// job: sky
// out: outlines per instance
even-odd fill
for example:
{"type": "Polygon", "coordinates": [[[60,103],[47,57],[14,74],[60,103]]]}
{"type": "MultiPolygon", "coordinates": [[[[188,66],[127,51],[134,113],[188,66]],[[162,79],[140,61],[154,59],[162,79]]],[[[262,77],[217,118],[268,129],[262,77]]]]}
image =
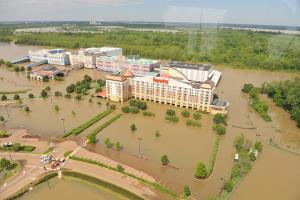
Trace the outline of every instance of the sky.
{"type": "Polygon", "coordinates": [[[251,24],[300,26],[300,0],[204,0],[111,0],[0,0],[0,21],[87,21],[91,19],[95,19],[99,21],[136,21],[159,22],[173,22],[216,23],[251,24]]]}

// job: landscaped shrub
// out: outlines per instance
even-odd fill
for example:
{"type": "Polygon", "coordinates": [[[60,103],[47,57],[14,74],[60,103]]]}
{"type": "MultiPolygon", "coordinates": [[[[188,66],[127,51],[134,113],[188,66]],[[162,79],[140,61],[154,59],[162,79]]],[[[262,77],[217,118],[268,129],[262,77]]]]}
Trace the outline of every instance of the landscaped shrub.
{"type": "Polygon", "coordinates": [[[176,114],[176,112],[172,109],[167,109],[166,111],[166,115],[171,116],[175,116],[176,114]]]}
{"type": "Polygon", "coordinates": [[[133,106],[133,108],[132,106],[130,110],[131,112],[131,113],[135,114],[139,113],[139,109],[137,107],[133,106]]]}
{"type": "Polygon", "coordinates": [[[226,132],[226,128],[220,124],[217,124],[213,126],[213,128],[216,132],[218,135],[224,135],[226,132]]]}
{"type": "Polygon", "coordinates": [[[155,114],[149,111],[144,111],[143,114],[145,116],[155,116],[155,114]]]}
{"type": "Polygon", "coordinates": [[[181,112],[182,116],[187,117],[191,116],[190,115],[190,112],[187,110],[185,110],[181,112]]]}
{"type": "Polygon", "coordinates": [[[57,91],[53,94],[57,97],[63,96],[62,95],[62,93],[58,91],[57,91]]]}
{"type": "Polygon", "coordinates": [[[165,118],[166,120],[176,123],[180,120],[179,119],[177,116],[173,116],[167,115],[165,118]]]}
{"type": "Polygon", "coordinates": [[[197,121],[188,119],[186,122],[186,125],[190,126],[201,127],[201,123],[197,121]]]}
{"type": "Polygon", "coordinates": [[[200,120],[201,118],[201,114],[199,112],[195,112],[194,114],[193,112],[193,116],[194,120],[200,120]]]}

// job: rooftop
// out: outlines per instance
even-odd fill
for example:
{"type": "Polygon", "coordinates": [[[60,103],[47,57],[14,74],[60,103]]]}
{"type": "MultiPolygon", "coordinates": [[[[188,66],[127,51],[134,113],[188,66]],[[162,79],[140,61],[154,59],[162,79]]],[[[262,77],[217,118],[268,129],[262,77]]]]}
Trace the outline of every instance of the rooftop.
{"type": "Polygon", "coordinates": [[[213,106],[222,107],[226,107],[228,104],[228,102],[221,100],[217,99],[214,99],[212,103],[213,106]]]}
{"type": "Polygon", "coordinates": [[[208,64],[196,64],[184,63],[175,61],[171,61],[173,62],[167,64],[167,66],[175,68],[184,68],[188,69],[199,70],[208,71],[213,68],[213,66],[208,64]]]}

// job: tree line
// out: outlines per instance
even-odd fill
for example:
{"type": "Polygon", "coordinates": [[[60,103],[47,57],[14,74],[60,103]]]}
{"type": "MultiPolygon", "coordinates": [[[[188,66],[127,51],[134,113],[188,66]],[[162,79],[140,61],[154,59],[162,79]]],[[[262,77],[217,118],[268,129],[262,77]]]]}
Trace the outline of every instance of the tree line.
{"type": "Polygon", "coordinates": [[[166,60],[175,60],[189,62],[199,62],[236,67],[255,68],[259,68],[271,70],[300,70],[300,53],[300,37],[296,36],[254,32],[248,31],[224,29],[215,30],[205,29],[201,31],[189,32],[163,33],[122,30],[118,30],[100,33],[27,33],[14,35],[17,44],[40,45],[67,48],[71,49],[83,47],[100,46],[114,46],[123,48],[125,54],[130,55],[140,55],[147,58],[166,60]]]}

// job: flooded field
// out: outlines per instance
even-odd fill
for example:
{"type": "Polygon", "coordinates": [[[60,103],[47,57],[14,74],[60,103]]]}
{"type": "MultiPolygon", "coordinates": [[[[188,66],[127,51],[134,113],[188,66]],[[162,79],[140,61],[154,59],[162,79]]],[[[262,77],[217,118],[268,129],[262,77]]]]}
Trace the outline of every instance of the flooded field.
{"type": "MultiPolygon", "coordinates": [[[[201,128],[187,127],[184,118],[179,115],[182,109],[172,107],[180,118],[180,122],[176,124],[168,123],[164,118],[166,109],[172,106],[148,102],[149,110],[155,113],[156,117],[146,117],[141,114],[125,114],[110,126],[97,135],[98,144],[88,146],[89,149],[110,157],[122,163],[127,164],[150,174],[163,184],[181,193],[183,185],[190,185],[194,198],[201,199],[207,199],[218,194],[223,184],[222,180],[229,177],[234,155],[233,141],[236,136],[242,133],[248,138],[253,141],[258,139],[263,141],[266,146],[270,138],[274,139],[281,144],[296,150],[300,148],[300,132],[293,121],[289,119],[289,115],[280,108],[276,107],[270,99],[266,99],[269,105],[269,110],[273,121],[269,123],[265,122],[254,112],[248,107],[248,98],[240,91],[244,83],[252,83],[258,87],[265,82],[290,79],[300,75],[300,73],[272,72],[223,68],[218,68],[223,74],[222,79],[217,88],[216,92],[220,98],[230,102],[229,118],[227,132],[221,141],[213,173],[206,181],[200,181],[193,179],[194,168],[197,162],[202,161],[207,164],[216,135],[212,130],[212,115],[202,114],[201,128]],[[120,152],[107,149],[102,141],[108,137],[114,142],[119,141],[125,148],[120,152]],[[168,156],[174,168],[162,166],[159,159],[163,154],[168,156]],[[139,143],[138,138],[142,138],[140,145],[141,154],[147,159],[138,159],[139,143]],[[138,127],[134,134],[130,129],[132,122],[138,127]],[[157,139],[155,135],[156,130],[162,135],[157,139]]],[[[27,113],[15,105],[8,106],[9,120],[3,125],[7,128],[24,128],[35,134],[43,136],[61,136],[63,132],[62,118],[64,119],[66,131],[73,128],[95,115],[106,109],[105,101],[101,99],[102,105],[97,104],[98,99],[92,103],[88,103],[89,95],[80,101],[54,96],[50,99],[24,100],[24,104],[30,107],[33,112],[27,113]],[[59,113],[54,110],[55,104],[60,107],[59,113]],[[77,115],[72,114],[73,110],[77,115]]],[[[95,79],[103,78],[106,74],[93,70],[83,69],[72,72],[66,77],[65,81],[51,81],[47,83],[27,79],[25,74],[12,72],[0,67],[0,77],[4,77],[0,82],[0,91],[11,91],[29,89],[32,90],[19,96],[27,98],[29,93],[39,96],[42,89],[47,86],[51,87],[53,94],[56,90],[65,93],[65,86],[80,80],[86,73],[95,79]]],[[[0,43],[0,58],[13,58],[26,54],[28,49],[38,49],[39,47],[9,45],[0,43]]],[[[281,151],[273,148],[267,148],[266,152],[261,157],[255,168],[261,168],[261,163],[268,162],[270,166],[276,165],[277,160],[272,151],[281,151]]],[[[72,138],[77,141],[83,142],[87,133],[116,113],[121,113],[120,109],[124,104],[117,104],[117,111],[82,133],[79,137],[72,138]]],[[[294,160],[300,159],[300,157],[293,158],[286,152],[280,152],[286,165],[295,164],[294,160]]],[[[248,178],[260,182],[268,178],[264,176],[253,176],[254,171],[244,180],[246,184],[248,178]]],[[[235,199],[244,199],[241,192],[237,192],[235,199]]],[[[246,187],[252,187],[241,184],[240,191],[248,191],[246,187]]],[[[1,108],[0,115],[7,116],[6,109],[1,108]]],[[[270,168],[270,173],[277,173],[276,168],[270,168]]],[[[284,182],[289,185],[288,177],[284,182]]],[[[14,95],[7,95],[10,99],[14,95]]],[[[293,173],[293,167],[289,173],[293,173]]]]}
{"type": "Polygon", "coordinates": [[[23,200],[41,200],[39,199],[48,200],[54,200],[52,199],[60,200],[64,200],[68,199],[77,200],[85,199],[92,200],[130,200],[112,191],[96,185],[77,179],[66,177],[65,176],[63,180],[59,180],[56,178],[49,180],[49,186],[47,182],[46,182],[33,188],[34,189],[18,199],[23,200]]]}

